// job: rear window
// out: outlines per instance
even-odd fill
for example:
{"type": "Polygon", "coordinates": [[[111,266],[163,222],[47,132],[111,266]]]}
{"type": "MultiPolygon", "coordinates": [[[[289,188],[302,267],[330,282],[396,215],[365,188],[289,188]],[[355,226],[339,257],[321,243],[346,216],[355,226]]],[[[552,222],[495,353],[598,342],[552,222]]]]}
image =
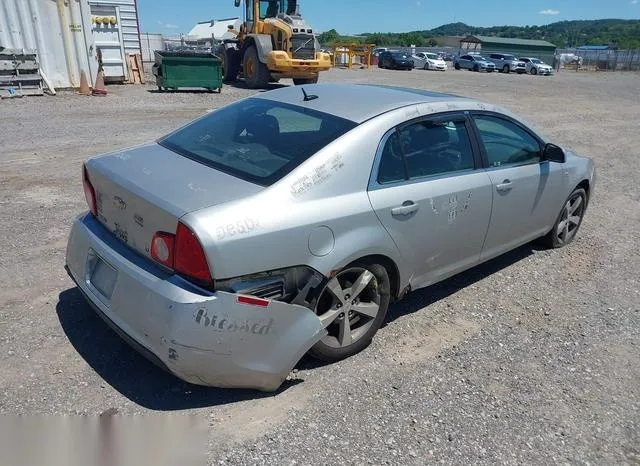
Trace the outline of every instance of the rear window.
{"type": "Polygon", "coordinates": [[[250,98],[224,107],[193,122],[158,141],[160,145],[211,167],[257,184],[267,186],[276,182],[321,149],[356,126],[355,122],[306,108],[258,98],[250,98]]]}

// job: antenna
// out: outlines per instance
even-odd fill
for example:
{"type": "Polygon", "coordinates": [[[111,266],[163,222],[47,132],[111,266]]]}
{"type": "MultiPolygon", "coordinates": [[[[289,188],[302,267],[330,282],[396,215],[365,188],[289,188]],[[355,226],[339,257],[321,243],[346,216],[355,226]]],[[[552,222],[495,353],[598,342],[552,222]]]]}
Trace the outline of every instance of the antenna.
{"type": "Polygon", "coordinates": [[[310,101],[315,99],[319,99],[317,95],[308,95],[304,88],[302,87],[301,86],[302,93],[303,91],[304,99],[303,99],[305,102],[310,101]]]}

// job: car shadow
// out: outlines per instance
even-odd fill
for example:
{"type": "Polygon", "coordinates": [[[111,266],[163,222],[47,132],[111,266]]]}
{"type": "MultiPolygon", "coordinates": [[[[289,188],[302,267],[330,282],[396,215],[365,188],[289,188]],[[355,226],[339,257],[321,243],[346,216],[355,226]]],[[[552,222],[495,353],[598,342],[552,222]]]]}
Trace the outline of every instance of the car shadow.
{"type": "MultiPolygon", "coordinates": [[[[400,317],[417,312],[434,303],[446,298],[463,289],[514,264],[538,251],[545,250],[534,242],[520,247],[482,264],[458,274],[443,281],[430,286],[410,293],[403,299],[392,303],[389,307],[385,321],[382,328],[400,317]]],[[[295,367],[300,370],[312,369],[324,366],[328,364],[305,355],[295,367]]]]}
{"type": "Polygon", "coordinates": [[[93,370],[107,383],[130,400],[148,409],[162,411],[171,411],[215,406],[253,399],[272,397],[301,382],[301,379],[287,380],[275,394],[246,389],[221,389],[190,384],[161,369],[138,353],[120,338],[96,313],[86,302],[78,289],[74,287],[60,293],[56,311],[64,332],[75,349],[93,370]]]}

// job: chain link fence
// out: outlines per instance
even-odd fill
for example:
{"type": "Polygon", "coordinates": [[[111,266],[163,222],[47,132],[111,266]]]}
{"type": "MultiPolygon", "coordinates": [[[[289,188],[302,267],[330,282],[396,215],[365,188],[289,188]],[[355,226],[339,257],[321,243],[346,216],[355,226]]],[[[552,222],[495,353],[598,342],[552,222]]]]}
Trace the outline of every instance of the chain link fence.
{"type": "Polygon", "coordinates": [[[592,71],[640,71],[640,49],[632,50],[593,50],[571,49],[558,49],[555,56],[575,56],[579,60],[572,60],[563,67],[569,69],[592,71]]]}

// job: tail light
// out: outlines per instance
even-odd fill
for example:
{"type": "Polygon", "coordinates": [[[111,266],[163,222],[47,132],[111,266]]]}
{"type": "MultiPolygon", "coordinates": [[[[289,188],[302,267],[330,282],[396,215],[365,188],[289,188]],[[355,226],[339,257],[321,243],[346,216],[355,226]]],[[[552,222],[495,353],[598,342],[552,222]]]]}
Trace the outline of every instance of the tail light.
{"type": "Polygon", "coordinates": [[[214,284],[203,248],[197,236],[186,226],[182,223],[178,223],[175,244],[175,255],[174,268],[176,272],[188,278],[205,287],[210,287],[214,284]]]}
{"type": "Polygon", "coordinates": [[[95,191],[90,181],[88,174],[87,169],[85,165],[83,165],[83,185],[85,198],[91,212],[95,217],[97,214],[97,203],[96,198],[95,191]]]}
{"type": "Polygon", "coordinates": [[[187,226],[182,223],[178,223],[176,234],[161,232],[156,232],[152,238],[150,255],[156,261],[197,284],[206,288],[212,288],[214,284],[202,245],[197,237],[187,226]]]}

